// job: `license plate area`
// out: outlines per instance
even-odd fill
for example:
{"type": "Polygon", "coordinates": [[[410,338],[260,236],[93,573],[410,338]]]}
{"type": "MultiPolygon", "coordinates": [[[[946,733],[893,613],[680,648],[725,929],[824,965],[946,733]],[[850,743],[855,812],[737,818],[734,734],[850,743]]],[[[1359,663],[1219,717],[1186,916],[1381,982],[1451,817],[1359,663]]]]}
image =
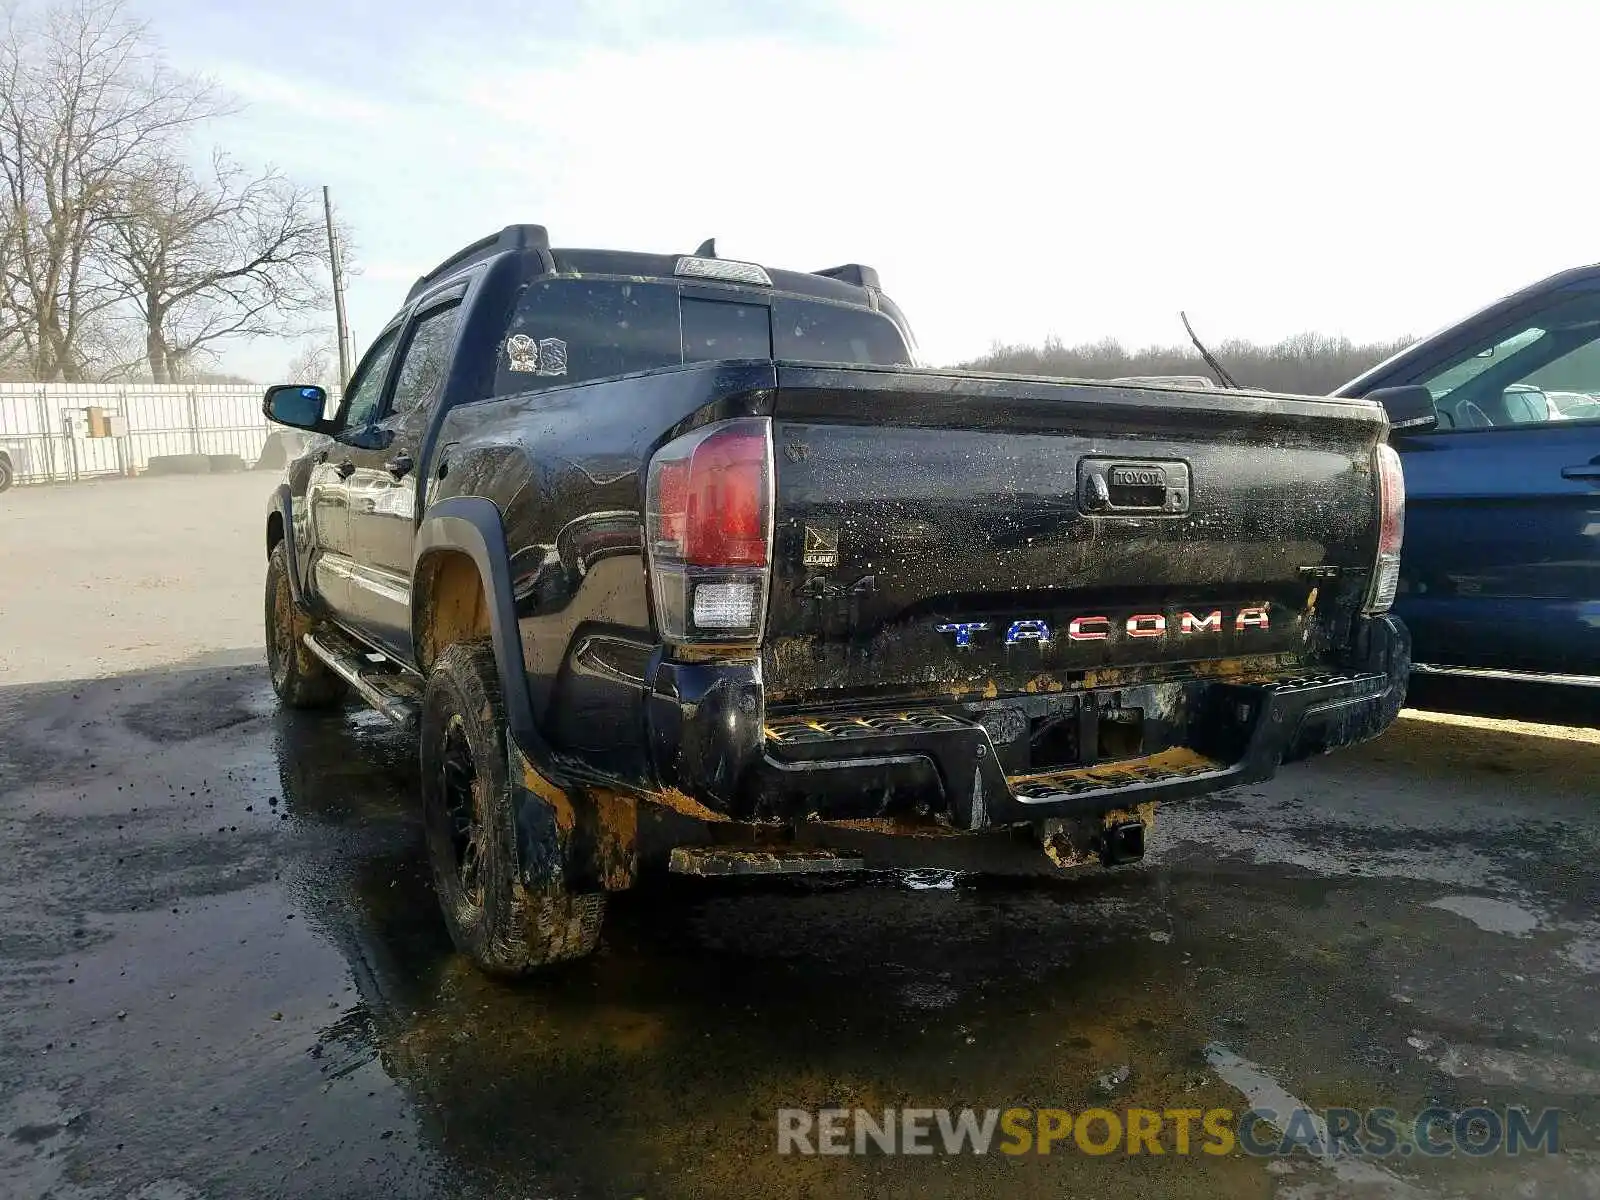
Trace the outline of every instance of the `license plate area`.
{"type": "Polygon", "coordinates": [[[1088,766],[1137,756],[1146,751],[1146,725],[1144,709],[1102,702],[1089,695],[1074,697],[1050,697],[985,706],[972,714],[988,732],[1001,767],[1009,775],[1088,766]]]}

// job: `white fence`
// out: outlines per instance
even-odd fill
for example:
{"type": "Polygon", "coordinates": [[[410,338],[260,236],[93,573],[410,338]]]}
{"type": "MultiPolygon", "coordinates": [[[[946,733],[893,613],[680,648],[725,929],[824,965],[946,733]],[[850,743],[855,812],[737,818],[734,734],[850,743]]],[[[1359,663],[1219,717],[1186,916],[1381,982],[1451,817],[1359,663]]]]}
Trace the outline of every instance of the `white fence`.
{"type": "Polygon", "coordinates": [[[144,472],[151,457],[169,455],[237,456],[249,467],[260,455],[270,427],[261,412],[262,388],[250,385],[46,384],[0,382],[0,447],[10,456],[18,482],[66,481],[91,476],[144,472]],[[90,436],[89,409],[100,408],[108,419],[114,436],[90,436]]]}

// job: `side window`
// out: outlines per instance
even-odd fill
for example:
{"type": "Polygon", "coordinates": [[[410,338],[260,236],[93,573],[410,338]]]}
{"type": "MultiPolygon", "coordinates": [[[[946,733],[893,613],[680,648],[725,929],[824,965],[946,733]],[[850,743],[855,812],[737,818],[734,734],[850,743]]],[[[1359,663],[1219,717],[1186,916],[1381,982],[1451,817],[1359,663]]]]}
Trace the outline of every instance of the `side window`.
{"type": "Polygon", "coordinates": [[[536,280],[523,292],[498,352],[494,394],[507,395],[676,364],[681,361],[677,288],[667,284],[558,278],[536,280]]]}
{"type": "Polygon", "coordinates": [[[1543,311],[1509,329],[1503,327],[1489,340],[1456,356],[1453,361],[1422,380],[1433,396],[1440,431],[1536,426],[1577,421],[1600,421],[1600,291],[1580,290],[1563,295],[1543,311]]]}
{"type": "Polygon", "coordinates": [[[372,347],[356,373],[354,383],[347,393],[344,422],[346,428],[358,428],[370,424],[375,417],[397,341],[399,330],[395,329],[383,335],[372,347]]]}
{"type": "Polygon", "coordinates": [[[450,354],[460,313],[460,305],[458,301],[447,306],[434,309],[424,314],[415,322],[412,334],[400,364],[390,403],[390,414],[402,415],[437,398],[450,362],[450,354]]]}
{"type": "Polygon", "coordinates": [[[1425,381],[1436,402],[1536,341],[1545,335],[1545,330],[1531,325],[1504,337],[1452,366],[1434,375],[1425,381]]]}
{"type": "Polygon", "coordinates": [[[1594,338],[1528,375],[1519,386],[1543,393],[1548,420],[1600,421],[1600,329],[1596,329],[1594,338]]]}

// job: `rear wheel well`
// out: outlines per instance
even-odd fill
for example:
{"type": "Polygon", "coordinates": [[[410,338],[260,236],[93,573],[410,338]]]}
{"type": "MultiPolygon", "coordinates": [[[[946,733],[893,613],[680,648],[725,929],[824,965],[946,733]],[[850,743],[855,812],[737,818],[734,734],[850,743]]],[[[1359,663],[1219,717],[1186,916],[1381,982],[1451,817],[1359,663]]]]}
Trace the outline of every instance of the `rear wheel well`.
{"type": "Polygon", "coordinates": [[[449,645],[491,636],[489,608],[483,583],[474,560],[466,553],[447,549],[430,553],[419,566],[414,591],[417,602],[416,646],[417,664],[425,673],[449,645]]]}

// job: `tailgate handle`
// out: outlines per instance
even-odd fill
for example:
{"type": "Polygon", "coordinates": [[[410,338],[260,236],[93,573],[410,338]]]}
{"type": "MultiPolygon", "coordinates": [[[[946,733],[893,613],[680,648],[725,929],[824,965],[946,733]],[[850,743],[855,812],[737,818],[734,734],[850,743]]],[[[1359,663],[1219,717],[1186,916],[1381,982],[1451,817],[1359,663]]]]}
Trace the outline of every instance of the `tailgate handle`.
{"type": "Polygon", "coordinates": [[[1178,515],[1188,513],[1190,503],[1190,473],[1187,463],[1173,460],[1082,459],[1080,463],[1079,496],[1083,512],[1103,515],[1138,514],[1178,515]]]}

